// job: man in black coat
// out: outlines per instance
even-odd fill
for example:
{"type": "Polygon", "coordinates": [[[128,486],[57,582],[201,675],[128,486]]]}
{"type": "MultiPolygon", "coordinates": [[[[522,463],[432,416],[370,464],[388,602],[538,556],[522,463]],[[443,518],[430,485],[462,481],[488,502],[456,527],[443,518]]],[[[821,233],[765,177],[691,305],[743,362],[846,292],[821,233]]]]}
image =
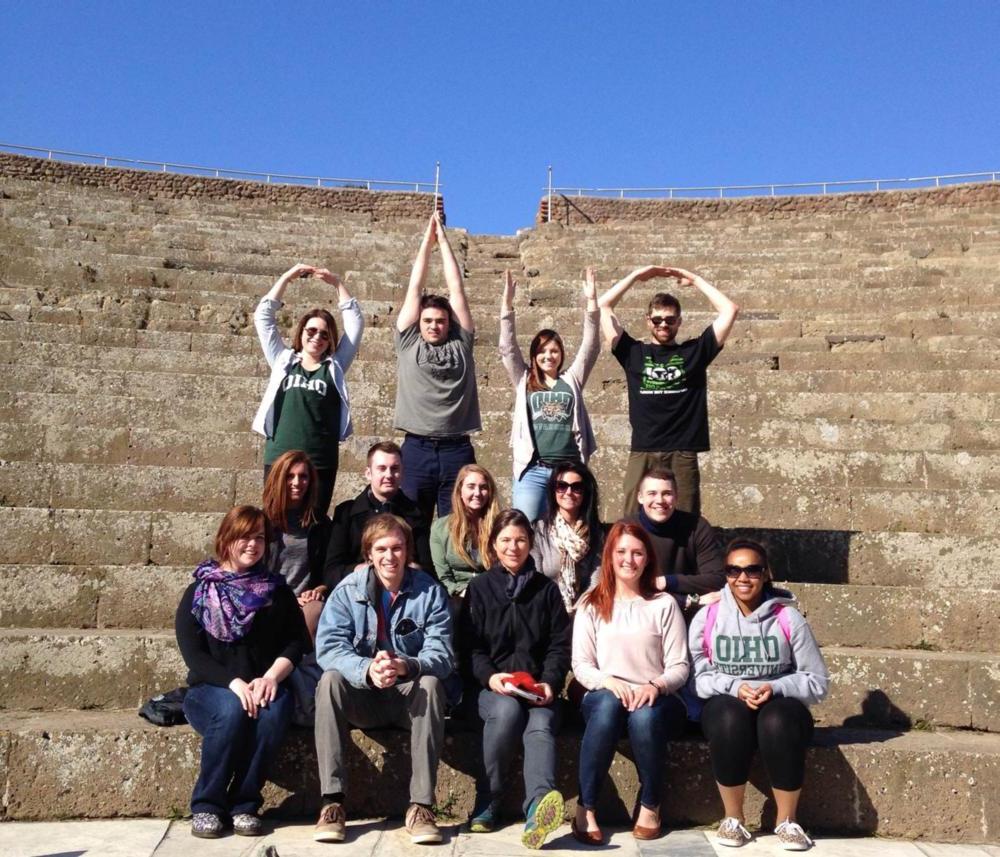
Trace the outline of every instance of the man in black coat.
{"type": "Polygon", "coordinates": [[[415,545],[417,563],[429,574],[436,577],[430,554],[429,539],[430,527],[415,503],[400,490],[402,479],[402,461],[400,447],[390,440],[374,444],[368,451],[365,477],[369,484],[356,498],[339,503],[334,510],[324,569],[324,583],[332,590],[345,577],[365,561],[361,551],[363,529],[368,521],[377,514],[390,513],[404,520],[412,529],[415,545]]]}

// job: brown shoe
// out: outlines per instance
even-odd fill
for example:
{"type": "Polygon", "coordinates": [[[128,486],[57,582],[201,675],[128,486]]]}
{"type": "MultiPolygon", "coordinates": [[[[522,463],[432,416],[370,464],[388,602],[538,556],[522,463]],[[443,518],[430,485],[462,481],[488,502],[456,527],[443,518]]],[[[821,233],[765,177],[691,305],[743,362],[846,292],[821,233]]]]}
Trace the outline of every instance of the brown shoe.
{"type": "Polygon", "coordinates": [[[314,841],[323,842],[339,842],[344,841],[346,834],[346,816],[341,803],[330,803],[322,808],[314,833],[314,841]]]}
{"type": "Polygon", "coordinates": [[[415,844],[433,844],[442,842],[442,835],[436,823],[436,819],[432,810],[419,804],[411,804],[406,814],[405,821],[405,828],[411,837],[411,841],[415,844]]]}
{"type": "Polygon", "coordinates": [[[646,841],[658,839],[661,835],[661,826],[659,823],[654,827],[647,827],[636,824],[633,828],[632,833],[634,839],[646,841]]]}
{"type": "Polygon", "coordinates": [[[573,838],[579,843],[590,846],[599,846],[604,844],[604,840],[603,833],[599,829],[595,831],[581,830],[577,825],[575,816],[571,823],[571,830],[573,838]]]}

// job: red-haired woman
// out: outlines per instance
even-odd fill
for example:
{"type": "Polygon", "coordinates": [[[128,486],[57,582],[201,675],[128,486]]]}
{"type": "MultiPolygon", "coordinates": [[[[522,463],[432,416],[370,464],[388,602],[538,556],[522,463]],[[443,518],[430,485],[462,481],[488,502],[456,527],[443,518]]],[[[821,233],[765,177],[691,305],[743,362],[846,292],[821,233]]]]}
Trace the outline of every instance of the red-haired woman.
{"type": "Polygon", "coordinates": [[[263,351],[271,371],[267,388],[253,421],[252,429],[265,437],[264,460],[265,477],[276,459],[284,452],[297,449],[308,454],[318,473],[317,511],[326,516],[331,501],[339,460],[339,443],[353,433],[345,375],[358,350],[364,326],[361,309],[338,276],[326,269],[297,264],[283,274],[259,303],[254,315],[254,322],[263,351]],[[290,348],[281,337],[276,318],[285,291],[291,280],[314,277],[336,287],[344,323],[344,336],[339,338],[335,319],[327,309],[310,309],[297,321],[290,348]]]}
{"type": "Polygon", "coordinates": [[[193,836],[216,839],[222,833],[229,818],[235,833],[253,837],[263,833],[258,813],[266,772],[283,738],[292,714],[292,696],[283,684],[301,658],[311,647],[303,618],[292,591],[280,576],[269,573],[263,560],[271,526],[262,510],[251,506],[237,506],[225,516],[215,537],[215,558],[202,562],[194,572],[195,580],[183,594],[174,620],[178,645],[188,669],[188,690],[184,702],[184,715],[203,739],[200,771],[191,800],[193,836]]]}
{"type": "Polygon", "coordinates": [[[554,466],[567,461],[586,463],[596,449],[596,443],[583,398],[583,388],[596,362],[600,347],[595,283],[592,268],[587,268],[584,289],[586,304],[581,345],[570,367],[564,371],[565,351],[559,333],[550,329],[539,330],[532,340],[527,364],[516,341],[514,301],[516,283],[509,270],[505,272],[500,321],[500,356],[516,392],[510,442],[513,452],[513,480],[512,505],[520,510],[533,522],[546,512],[546,489],[554,466]]]}
{"type": "Polygon", "coordinates": [[[667,740],[682,733],[686,717],[684,705],[675,694],[686,682],[689,670],[685,622],[674,597],[655,590],[656,563],[649,537],[639,524],[620,521],[613,526],[605,542],[600,577],[595,587],[583,596],[574,622],[572,667],[576,679],[588,690],[581,705],[586,727],[580,750],[580,795],[573,825],[574,838],[586,844],[599,845],[604,840],[595,815],[596,800],[622,734],[627,728],[641,784],[633,834],[638,839],[652,839],[660,836],[660,809],[667,740]]]}
{"type": "Polygon", "coordinates": [[[272,537],[267,550],[268,567],[283,577],[296,596],[313,640],[329,587],[323,583],[323,571],[329,536],[330,520],[316,509],[318,486],[317,472],[308,455],[299,449],[278,456],[267,475],[263,495],[263,509],[271,525],[272,537]]]}

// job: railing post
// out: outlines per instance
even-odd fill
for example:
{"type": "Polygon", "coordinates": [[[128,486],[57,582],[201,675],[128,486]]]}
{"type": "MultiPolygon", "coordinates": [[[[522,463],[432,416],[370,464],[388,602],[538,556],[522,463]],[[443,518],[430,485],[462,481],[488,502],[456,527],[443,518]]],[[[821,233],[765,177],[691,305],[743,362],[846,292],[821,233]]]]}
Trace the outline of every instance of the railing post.
{"type": "Polygon", "coordinates": [[[551,224],[552,216],[552,166],[548,164],[547,171],[547,222],[551,224]]]}
{"type": "Polygon", "coordinates": [[[439,191],[440,181],[440,161],[438,160],[435,164],[434,198],[433,203],[435,212],[437,211],[439,191]]]}

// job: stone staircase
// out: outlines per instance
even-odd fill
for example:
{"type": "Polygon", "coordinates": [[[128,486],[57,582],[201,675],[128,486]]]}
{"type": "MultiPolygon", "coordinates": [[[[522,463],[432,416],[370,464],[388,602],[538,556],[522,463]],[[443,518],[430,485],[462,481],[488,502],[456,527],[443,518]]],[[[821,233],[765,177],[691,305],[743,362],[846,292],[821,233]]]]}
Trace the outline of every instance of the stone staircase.
{"type": "MultiPolygon", "coordinates": [[[[477,356],[484,427],[476,451],[510,497],[509,424],[513,395],[495,349],[501,274],[509,266],[519,278],[518,321],[523,346],[540,326],[556,326],[572,351],[580,336],[582,269],[594,265],[602,288],[640,264],[667,261],[702,272],[744,307],[733,336],[710,373],[713,451],[703,457],[703,511],[722,532],[761,535],[775,547],[778,574],[799,597],[829,658],[834,691],[815,712],[822,729],[810,763],[802,816],[812,828],[970,841],[1000,840],[1000,816],[992,799],[1000,782],[999,574],[992,559],[1000,545],[1000,360],[993,345],[1000,330],[1000,187],[796,200],[647,206],[639,217],[627,201],[594,202],[592,221],[544,224],[517,236],[477,236],[451,229],[479,329],[477,356]]],[[[376,438],[391,436],[394,387],[391,328],[429,207],[427,196],[349,192],[240,188],[246,183],[80,167],[0,154],[0,493],[0,768],[5,818],[166,814],[185,808],[197,766],[197,739],[188,729],[156,730],[133,715],[151,693],[182,683],[184,671],[170,631],[177,599],[230,504],[260,500],[260,444],[248,427],[267,375],[251,324],[253,307],[278,274],[299,260],[320,262],[344,274],[369,319],[360,357],[349,376],[358,434],[344,445],[335,501],[359,491],[365,449],[376,438]]],[[[604,353],[586,389],[600,448],[594,459],[608,520],[617,516],[628,437],[624,384],[617,364],[604,353]]],[[[710,823],[719,813],[703,745],[688,741],[672,747],[668,817],[679,822],[710,823]]],[[[317,798],[308,733],[294,735],[268,800],[285,813],[312,812],[317,798]]],[[[359,803],[399,811],[393,751],[358,733],[359,803]]],[[[470,805],[469,735],[449,737],[439,790],[440,802],[460,815],[470,805]]],[[[289,322],[310,305],[333,305],[330,292],[311,280],[291,287],[283,317],[289,322]]],[[[681,292],[687,336],[699,332],[713,317],[698,293],[681,292]]],[[[619,308],[625,326],[639,332],[647,294],[640,286],[619,308]]],[[[622,812],[633,787],[631,765],[613,766],[622,812]]],[[[564,785],[574,791],[576,740],[566,737],[564,785]]],[[[753,813],[769,812],[758,793],[753,813]]]]}

